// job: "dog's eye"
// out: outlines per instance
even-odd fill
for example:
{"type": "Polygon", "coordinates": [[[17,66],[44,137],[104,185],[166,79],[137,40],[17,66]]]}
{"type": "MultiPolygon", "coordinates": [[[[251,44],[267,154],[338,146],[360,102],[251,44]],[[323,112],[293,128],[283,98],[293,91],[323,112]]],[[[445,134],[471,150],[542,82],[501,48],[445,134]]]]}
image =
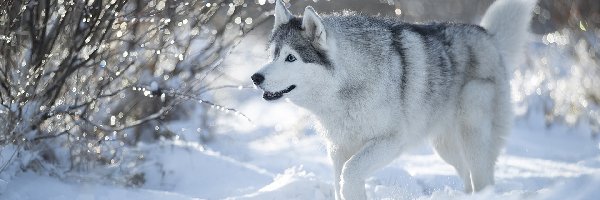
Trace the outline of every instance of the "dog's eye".
{"type": "Polygon", "coordinates": [[[292,54],[290,54],[286,57],[285,61],[288,62],[292,62],[296,61],[295,55],[294,57],[292,54]]]}

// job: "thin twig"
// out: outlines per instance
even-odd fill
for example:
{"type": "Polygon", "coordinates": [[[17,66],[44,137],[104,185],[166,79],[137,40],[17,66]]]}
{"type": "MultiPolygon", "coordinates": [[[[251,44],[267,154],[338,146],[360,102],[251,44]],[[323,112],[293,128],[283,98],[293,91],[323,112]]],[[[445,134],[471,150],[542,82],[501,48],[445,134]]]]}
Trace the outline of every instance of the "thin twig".
{"type": "Polygon", "coordinates": [[[20,150],[22,146],[20,143],[19,143],[17,147],[11,156],[2,167],[0,170],[0,174],[5,170],[12,161],[16,155],[20,150]]]}

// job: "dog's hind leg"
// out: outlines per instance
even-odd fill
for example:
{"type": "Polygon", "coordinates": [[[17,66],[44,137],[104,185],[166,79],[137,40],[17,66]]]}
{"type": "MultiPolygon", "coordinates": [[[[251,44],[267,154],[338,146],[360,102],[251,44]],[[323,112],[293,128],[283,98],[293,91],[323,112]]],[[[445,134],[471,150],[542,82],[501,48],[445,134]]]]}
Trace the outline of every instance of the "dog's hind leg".
{"type": "Polygon", "coordinates": [[[464,86],[460,104],[459,119],[461,121],[459,129],[461,134],[463,151],[466,166],[469,170],[472,184],[472,190],[476,192],[494,184],[494,167],[497,155],[496,153],[495,137],[492,136],[492,123],[495,91],[492,82],[485,80],[472,80],[464,86]]]}
{"type": "Polygon", "coordinates": [[[463,148],[461,145],[463,144],[462,139],[462,135],[455,131],[451,131],[449,132],[441,133],[433,138],[431,143],[435,150],[438,155],[445,161],[449,164],[453,166],[462,180],[463,180],[465,193],[472,193],[472,184],[469,170],[465,161],[463,148]]]}
{"type": "Polygon", "coordinates": [[[366,195],[364,181],[365,178],[376,170],[388,164],[396,158],[401,152],[405,146],[403,141],[407,141],[401,139],[396,136],[387,136],[373,139],[365,143],[360,150],[350,157],[350,158],[343,166],[341,178],[341,192],[342,198],[346,200],[355,199],[359,199],[363,200],[366,199],[366,195]]]}

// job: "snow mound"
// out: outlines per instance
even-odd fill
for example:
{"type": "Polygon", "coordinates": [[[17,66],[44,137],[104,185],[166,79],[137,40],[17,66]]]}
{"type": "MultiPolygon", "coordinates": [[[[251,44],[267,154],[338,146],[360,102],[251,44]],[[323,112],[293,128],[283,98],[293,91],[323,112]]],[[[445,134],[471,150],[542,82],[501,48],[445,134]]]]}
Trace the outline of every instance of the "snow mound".
{"type": "Polygon", "coordinates": [[[146,181],[144,188],[170,191],[201,198],[220,199],[233,195],[239,195],[248,193],[257,190],[260,186],[268,184],[272,179],[273,175],[261,169],[250,164],[240,162],[231,158],[221,155],[216,152],[204,149],[195,142],[187,142],[179,140],[172,142],[166,142],[160,145],[149,145],[141,148],[152,148],[146,156],[148,160],[142,170],[144,173],[146,181]]]}
{"type": "Polygon", "coordinates": [[[239,197],[234,197],[229,199],[250,200],[260,200],[279,199],[298,200],[311,199],[316,200],[333,199],[334,194],[332,185],[319,180],[314,174],[304,171],[301,166],[297,167],[293,167],[285,170],[284,174],[278,174],[275,178],[273,182],[258,190],[257,192],[239,197]]]}

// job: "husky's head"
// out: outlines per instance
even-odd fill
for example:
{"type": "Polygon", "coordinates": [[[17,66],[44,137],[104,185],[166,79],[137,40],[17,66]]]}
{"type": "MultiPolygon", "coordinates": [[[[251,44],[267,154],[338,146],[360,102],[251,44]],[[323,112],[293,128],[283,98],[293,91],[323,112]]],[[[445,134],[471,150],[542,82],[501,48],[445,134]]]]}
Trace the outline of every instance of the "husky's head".
{"type": "Polygon", "coordinates": [[[269,42],[269,47],[270,61],[260,70],[251,77],[255,85],[264,90],[263,98],[267,100],[275,100],[285,97],[298,104],[315,103],[321,99],[322,95],[326,95],[328,88],[331,84],[333,76],[333,66],[328,56],[328,40],[326,31],[321,18],[317,14],[312,7],[306,7],[303,18],[292,16],[280,0],[277,0],[275,8],[275,20],[273,30],[269,42]]]}

